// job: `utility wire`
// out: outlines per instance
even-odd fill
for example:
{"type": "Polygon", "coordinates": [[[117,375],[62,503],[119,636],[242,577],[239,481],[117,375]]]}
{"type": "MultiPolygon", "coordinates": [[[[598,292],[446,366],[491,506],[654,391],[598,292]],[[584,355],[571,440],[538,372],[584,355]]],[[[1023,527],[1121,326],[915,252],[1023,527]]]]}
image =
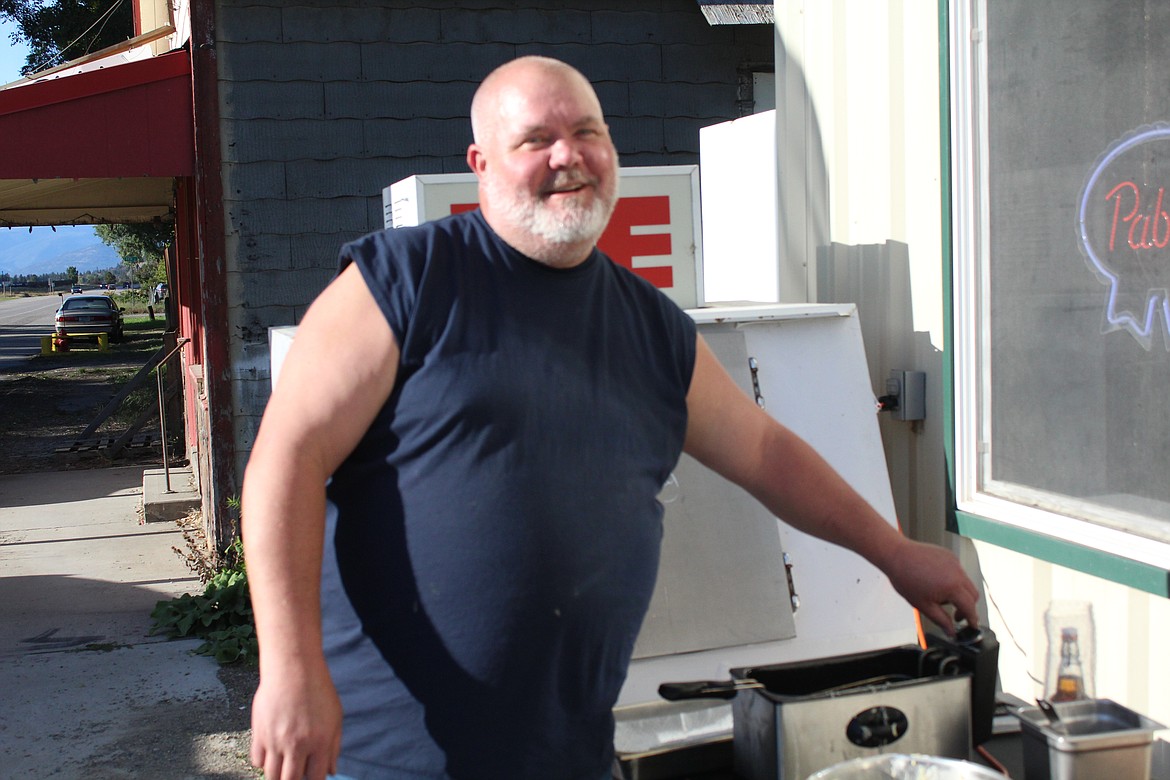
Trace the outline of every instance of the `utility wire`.
{"type": "MultiPolygon", "coordinates": [[[[986,578],[982,578],[984,589],[989,601],[996,611],[1005,628],[1012,642],[1026,660],[1029,660],[1029,653],[1014,635],[1002,611],[994,598],[986,578]]],[[[1030,666],[1025,670],[1028,677],[1036,684],[1043,687],[1044,681],[1037,678],[1032,672],[1030,666]]]]}
{"type": "MultiPolygon", "coordinates": [[[[104,21],[100,16],[98,21],[102,21],[102,25],[94,35],[93,41],[91,41],[90,47],[99,39],[101,34],[109,20],[111,19],[113,14],[124,1],[125,0],[117,0],[113,6],[104,15],[104,21]]],[[[87,47],[86,54],[90,54],[90,48],[87,47]]]]}
{"type": "Polygon", "coordinates": [[[50,64],[56,59],[62,57],[64,53],[75,45],[101,22],[104,30],[104,24],[120,6],[126,0],[116,0],[116,2],[100,16],[84,31],[75,39],[64,47],[58,50],[55,54],[51,55],[33,68],[28,77],[31,78],[38,72],[50,64]]]}

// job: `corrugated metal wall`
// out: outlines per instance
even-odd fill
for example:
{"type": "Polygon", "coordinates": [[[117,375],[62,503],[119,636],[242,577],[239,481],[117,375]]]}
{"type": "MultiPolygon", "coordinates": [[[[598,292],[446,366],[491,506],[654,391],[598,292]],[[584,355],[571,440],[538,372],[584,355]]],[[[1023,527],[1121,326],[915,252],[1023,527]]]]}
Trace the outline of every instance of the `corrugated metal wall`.
{"type": "Polygon", "coordinates": [[[381,188],[410,174],[466,171],[465,150],[471,139],[467,110],[476,85],[493,67],[523,54],[553,55],[580,68],[596,85],[624,165],[687,164],[698,162],[698,128],[740,116],[742,72],[772,69],[773,31],[770,25],[709,27],[695,0],[595,0],[568,4],[549,0],[411,3],[394,0],[223,0],[217,4],[216,47],[219,75],[230,343],[237,456],[241,472],[269,391],[267,328],[294,324],[332,275],[339,244],[382,226],[381,188]]]}

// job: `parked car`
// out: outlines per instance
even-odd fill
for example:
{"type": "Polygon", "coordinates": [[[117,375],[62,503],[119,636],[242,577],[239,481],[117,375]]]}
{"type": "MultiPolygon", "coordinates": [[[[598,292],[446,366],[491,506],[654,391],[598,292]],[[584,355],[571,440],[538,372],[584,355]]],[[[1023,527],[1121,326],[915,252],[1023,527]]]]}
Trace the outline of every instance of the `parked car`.
{"type": "Polygon", "coordinates": [[[121,310],[112,299],[104,295],[79,295],[63,299],[55,317],[55,329],[58,334],[74,336],[80,335],[85,336],[107,333],[111,341],[121,341],[123,337],[123,323],[121,310]]]}

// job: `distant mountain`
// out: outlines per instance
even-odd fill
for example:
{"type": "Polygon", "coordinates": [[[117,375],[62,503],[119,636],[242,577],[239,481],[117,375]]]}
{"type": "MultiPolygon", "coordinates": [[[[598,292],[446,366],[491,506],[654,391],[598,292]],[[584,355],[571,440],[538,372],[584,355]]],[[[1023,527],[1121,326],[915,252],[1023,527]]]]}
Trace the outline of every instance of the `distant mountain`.
{"type": "Polygon", "coordinates": [[[33,274],[40,275],[62,273],[71,265],[83,272],[115,268],[122,261],[114,249],[101,242],[91,226],[60,226],[55,231],[46,227],[35,227],[31,232],[26,228],[0,229],[0,273],[8,273],[15,276],[33,274]]]}

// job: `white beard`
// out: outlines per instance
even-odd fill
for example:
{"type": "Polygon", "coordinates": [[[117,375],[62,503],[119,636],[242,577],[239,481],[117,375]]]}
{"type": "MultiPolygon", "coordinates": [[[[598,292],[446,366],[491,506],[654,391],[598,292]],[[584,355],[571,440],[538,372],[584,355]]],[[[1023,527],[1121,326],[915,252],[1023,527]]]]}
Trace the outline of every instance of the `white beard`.
{"type": "MultiPolygon", "coordinates": [[[[613,178],[614,189],[612,193],[595,192],[590,204],[585,206],[569,198],[560,209],[550,209],[541,197],[506,189],[490,176],[485,183],[491,201],[504,218],[514,225],[551,244],[572,244],[587,240],[596,242],[606,227],[617,200],[617,175],[616,166],[613,178]]],[[[597,184],[580,174],[566,173],[557,176],[553,183],[553,188],[563,188],[579,183],[597,184]]]]}

